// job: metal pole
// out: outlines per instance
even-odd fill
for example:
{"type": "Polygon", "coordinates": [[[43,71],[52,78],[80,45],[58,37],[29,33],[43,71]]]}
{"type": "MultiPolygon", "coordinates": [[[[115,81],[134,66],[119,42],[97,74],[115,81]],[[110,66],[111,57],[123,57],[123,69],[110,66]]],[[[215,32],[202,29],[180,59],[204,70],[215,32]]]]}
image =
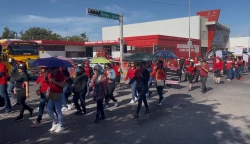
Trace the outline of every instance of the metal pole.
{"type": "Polygon", "coordinates": [[[191,49],[190,36],[190,9],[191,1],[189,0],[189,43],[188,41],[189,49],[189,57],[191,57],[191,49]]]}
{"type": "Polygon", "coordinates": [[[250,52],[249,49],[250,51],[250,44],[249,46],[250,42],[250,29],[249,27],[249,31],[248,42],[248,52],[250,52]]]}
{"type": "Polygon", "coordinates": [[[123,57],[123,48],[124,44],[123,37],[123,14],[120,14],[120,21],[119,19],[120,25],[120,60],[122,71],[123,69],[123,60],[121,59],[123,59],[122,55],[123,57]]]}
{"type": "Polygon", "coordinates": [[[154,42],[153,44],[153,55],[154,53],[154,42]]]}

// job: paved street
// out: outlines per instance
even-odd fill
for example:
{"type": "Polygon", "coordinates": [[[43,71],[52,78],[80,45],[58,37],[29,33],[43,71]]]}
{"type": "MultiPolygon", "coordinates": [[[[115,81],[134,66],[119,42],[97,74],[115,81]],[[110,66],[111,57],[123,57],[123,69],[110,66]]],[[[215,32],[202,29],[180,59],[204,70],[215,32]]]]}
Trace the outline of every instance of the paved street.
{"type": "MultiPolygon", "coordinates": [[[[188,92],[187,83],[182,83],[180,87],[165,88],[165,95],[166,99],[163,106],[157,106],[158,102],[158,97],[155,88],[151,88],[154,92],[153,96],[149,101],[151,113],[148,115],[141,114],[140,120],[134,120],[131,115],[135,113],[136,104],[128,104],[131,98],[131,89],[120,90],[115,93],[120,102],[120,106],[117,108],[112,107],[105,111],[107,119],[97,124],[92,123],[95,117],[95,105],[91,98],[87,98],[88,110],[89,114],[85,116],[74,116],[75,109],[65,113],[65,131],[60,134],[49,133],[48,130],[51,126],[51,121],[45,113],[42,126],[34,129],[30,127],[31,123],[36,120],[38,103],[39,104],[38,98],[34,93],[36,89],[34,86],[31,86],[32,96],[27,103],[35,109],[34,117],[30,118],[27,112],[25,114],[25,120],[17,123],[13,122],[15,117],[19,111],[15,108],[14,112],[8,115],[0,114],[0,144],[13,144],[17,143],[24,144],[83,144],[170,144],[246,144],[250,143],[250,89],[250,79],[248,74],[243,81],[235,81],[228,82],[223,77],[221,86],[215,85],[211,76],[207,84],[209,92],[204,95],[200,95],[200,84],[194,84],[195,91],[188,92]]],[[[142,106],[141,113],[145,112],[144,106],[142,106]]]]}

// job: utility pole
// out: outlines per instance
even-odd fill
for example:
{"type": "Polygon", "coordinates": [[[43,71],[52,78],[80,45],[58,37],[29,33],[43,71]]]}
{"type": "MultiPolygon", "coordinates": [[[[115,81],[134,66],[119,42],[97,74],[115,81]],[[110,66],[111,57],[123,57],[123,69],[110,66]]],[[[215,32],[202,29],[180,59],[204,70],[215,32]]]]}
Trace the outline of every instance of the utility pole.
{"type": "Polygon", "coordinates": [[[123,60],[122,62],[123,58],[123,56],[122,58],[123,54],[124,46],[123,48],[124,44],[123,35],[123,14],[120,14],[119,20],[120,26],[120,61],[122,69],[123,71],[123,60]]]}
{"type": "Polygon", "coordinates": [[[68,42],[68,28],[63,29],[66,30],[66,39],[68,42]]]}
{"type": "Polygon", "coordinates": [[[189,51],[189,57],[191,57],[191,45],[192,45],[190,37],[190,13],[191,1],[189,0],[189,39],[188,43],[189,51]]]}
{"type": "Polygon", "coordinates": [[[155,47],[154,42],[153,44],[153,53],[154,55],[155,47]]]}

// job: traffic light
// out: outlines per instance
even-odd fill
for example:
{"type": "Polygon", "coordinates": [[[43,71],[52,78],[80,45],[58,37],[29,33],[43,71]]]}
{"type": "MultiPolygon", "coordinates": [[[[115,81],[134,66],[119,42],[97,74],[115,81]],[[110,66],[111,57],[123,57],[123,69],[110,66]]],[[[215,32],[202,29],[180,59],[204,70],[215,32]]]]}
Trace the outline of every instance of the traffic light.
{"type": "Polygon", "coordinates": [[[97,16],[101,14],[101,11],[89,8],[87,10],[87,14],[90,15],[96,15],[97,16]]]}
{"type": "MultiPolygon", "coordinates": [[[[123,52],[126,53],[127,53],[127,45],[125,43],[123,46],[123,52]]],[[[116,45],[116,50],[119,51],[120,51],[120,45],[116,45]]]]}

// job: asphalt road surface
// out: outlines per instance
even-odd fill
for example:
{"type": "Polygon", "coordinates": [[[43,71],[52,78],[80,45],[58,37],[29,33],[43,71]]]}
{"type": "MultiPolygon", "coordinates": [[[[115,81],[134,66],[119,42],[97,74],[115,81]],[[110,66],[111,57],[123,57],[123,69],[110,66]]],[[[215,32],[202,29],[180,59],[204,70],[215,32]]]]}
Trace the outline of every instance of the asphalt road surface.
{"type": "Polygon", "coordinates": [[[7,115],[3,114],[4,110],[0,108],[0,144],[67,144],[249,144],[250,142],[250,88],[250,80],[249,75],[245,75],[243,81],[235,81],[228,82],[223,77],[221,86],[215,85],[212,76],[208,79],[207,86],[209,91],[204,95],[200,95],[200,82],[194,85],[195,91],[188,92],[187,83],[181,83],[180,87],[165,88],[165,95],[166,99],[163,106],[157,106],[159,99],[155,88],[150,88],[154,92],[153,97],[149,99],[150,115],[144,115],[145,106],[142,106],[140,118],[136,121],[131,117],[135,112],[137,104],[128,104],[131,99],[131,89],[117,90],[114,95],[118,98],[120,106],[116,108],[111,104],[111,108],[105,111],[106,119],[97,124],[92,123],[95,117],[95,105],[91,98],[87,98],[87,108],[88,114],[85,116],[74,116],[75,109],[64,113],[65,131],[59,134],[51,133],[48,132],[51,126],[51,121],[46,112],[42,121],[42,126],[37,128],[31,128],[30,125],[36,120],[39,97],[35,95],[36,87],[31,84],[31,98],[28,99],[28,105],[35,109],[34,116],[30,118],[28,112],[25,112],[25,120],[21,122],[13,122],[18,113],[18,108],[14,108],[13,113],[7,115]]]}

